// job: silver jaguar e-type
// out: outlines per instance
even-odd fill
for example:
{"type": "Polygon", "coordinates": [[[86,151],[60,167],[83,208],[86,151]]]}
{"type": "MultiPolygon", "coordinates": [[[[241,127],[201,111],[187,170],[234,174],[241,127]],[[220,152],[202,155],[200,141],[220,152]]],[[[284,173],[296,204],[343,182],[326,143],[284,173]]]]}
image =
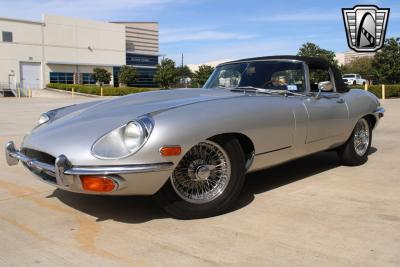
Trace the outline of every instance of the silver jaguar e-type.
{"type": "Polygon", "coordinates": [[[6,157],[9,165],[15,165],[19,161],[42,180],[64,190],[88,194],[121,195],[156,195],[162,206],[172,215],[179,218],[195,218],[211,216],[222,213],[233,203],[241,191],[246,173],[265,168],[321,151],[335,149],[341,161],[347,165],[360,165],[366,161],[372,138],[372,133],[384,111],[376,97],[367,91],[355,89],[350,90],[344,85],[339,71],[321,58],[289,56],[275,56],[240,60],[219,65],[202,88],[192,89],[162,90],[130,95],[109,100],[103,100],[65,107],[42,114],[38,124],[24,139],[18,151],[12,141],[6,144],[6,157]]]}

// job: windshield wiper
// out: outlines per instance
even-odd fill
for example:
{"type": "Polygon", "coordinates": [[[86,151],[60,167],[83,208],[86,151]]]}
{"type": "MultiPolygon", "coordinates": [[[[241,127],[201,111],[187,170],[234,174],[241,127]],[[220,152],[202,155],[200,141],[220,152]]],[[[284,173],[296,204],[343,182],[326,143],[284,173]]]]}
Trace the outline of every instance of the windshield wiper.
{"type": "Polygon", "coordinates": [[[239,86],[237,87],[229,89],[232,91],[242,91],[246,92],[248,91],[253,92],[257,92],[269,94],[273,93],[270,91],[272,90],[261,88],[250,86],[239,86]]]}
{"type": "Polygon", "coordinates": [[[246,92],[247,90],[259,93],[272,94],[289,95],[300,96],[304,96],[304,94],[297,93],[289,90],[268,89],[249,86],[238,86],[240,87],[232,88],[231,91],[240,91],[244,90],[246,92]]]}

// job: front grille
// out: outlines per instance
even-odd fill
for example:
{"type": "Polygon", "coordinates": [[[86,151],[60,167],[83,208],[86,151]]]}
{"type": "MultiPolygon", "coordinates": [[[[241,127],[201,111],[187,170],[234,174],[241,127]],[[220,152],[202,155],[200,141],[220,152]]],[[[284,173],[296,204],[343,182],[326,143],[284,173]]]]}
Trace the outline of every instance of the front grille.
{"type": "MultiPolygon", "coordinates": [[[[26,156],[32,159],[45,163],[52,165],[55,165],[55,162],[56,158],[46,153],[39,151],[27,148],[22,148],[20,152],[26,156]]],[[[41,171],[31,167],[27,164],[23,163],[25,167],[26,167],[33,173],[38,176],[44,181],[54,184],[58,184],[55,177],[55,173],[48,171],[43,170],[41,171]]]]}
{"type": "Polygon", "coordinates": [[[21,151],[24,155],[32,159],[34,159],[41,162],[49,164],[54,165],[55,163],[56,158],[46,153],[40,151],[27,148],[22,148],[21,151]]]}

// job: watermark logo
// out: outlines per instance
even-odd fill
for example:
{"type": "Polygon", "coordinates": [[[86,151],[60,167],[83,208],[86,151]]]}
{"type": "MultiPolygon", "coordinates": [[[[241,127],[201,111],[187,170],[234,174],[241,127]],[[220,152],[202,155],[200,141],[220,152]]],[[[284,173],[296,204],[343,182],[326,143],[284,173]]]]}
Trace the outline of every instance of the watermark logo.
{"type": "Polygon", "coordinates": [[[382,48],[384,43],[388,18],[390,9],[388,8],[379,8],[374,5],[357,5],[352,8],[342,8],[342,12],[345,26],[348,45],[351,49],[357,52],[374,52],[382,48]]]}

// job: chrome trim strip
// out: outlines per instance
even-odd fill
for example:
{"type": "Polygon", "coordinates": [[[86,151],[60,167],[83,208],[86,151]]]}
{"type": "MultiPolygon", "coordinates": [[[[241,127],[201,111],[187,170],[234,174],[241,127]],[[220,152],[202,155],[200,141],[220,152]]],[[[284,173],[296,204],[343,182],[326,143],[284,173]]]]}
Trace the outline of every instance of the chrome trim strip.
{"type": "Polygon", "coordinates": [[[287,146],[285,147],[284,147],[276,149],[269,151],[258,153],[254,155],[257,156],[270,153],[278,151],[287,149],[293,147],[291,146],[287,146]]]}
{"type": "Polygon", "coordinates": [[[172,162],[168,162],[164,163],[158,163],[150,164],[134,165],[112,166],[76,166],[66,170],[64,173],[68,175],[101,175],[120,174],[141,173],[167,170],[172,168],[173,164],[172,162]]]}

